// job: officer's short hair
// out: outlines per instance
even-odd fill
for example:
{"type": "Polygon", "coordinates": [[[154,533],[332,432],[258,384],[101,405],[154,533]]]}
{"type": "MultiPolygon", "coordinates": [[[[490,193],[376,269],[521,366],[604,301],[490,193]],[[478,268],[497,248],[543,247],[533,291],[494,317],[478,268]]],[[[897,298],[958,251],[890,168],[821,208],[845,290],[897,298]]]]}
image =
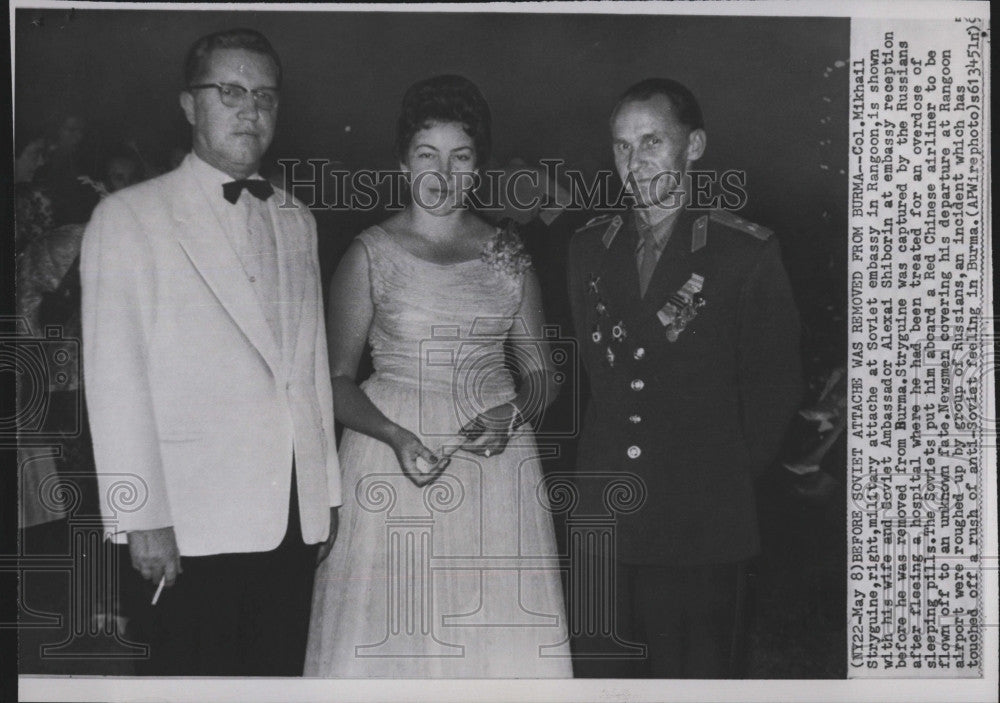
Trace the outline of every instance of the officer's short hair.
{"type": "Polygon", "coordinates": [[[185,61],[184,74],[185,87],[196,84],[204,73],[211,54],[217,49],[240,49],[264,55],[271,59],[275,66],[278,88],[281,84],[282,70],[280,59],[276,51],[265,36],[256,30],[241,28],[236,28],[216,32],[199,38],[190,48],[185,61]]]}
{"type": "Polygon", "coordinates": [[[684,85],[671,79],[661,78],[648,78],[629,87],[620,97],[611,114],[611,120],[613,121],[621,106],[627,102],[648,100],[656,95],[661,95],[668,99],[674,108],[678,121],[690,129],[704,129],[704,122],[701,108],[694,94],[684,85]]]}

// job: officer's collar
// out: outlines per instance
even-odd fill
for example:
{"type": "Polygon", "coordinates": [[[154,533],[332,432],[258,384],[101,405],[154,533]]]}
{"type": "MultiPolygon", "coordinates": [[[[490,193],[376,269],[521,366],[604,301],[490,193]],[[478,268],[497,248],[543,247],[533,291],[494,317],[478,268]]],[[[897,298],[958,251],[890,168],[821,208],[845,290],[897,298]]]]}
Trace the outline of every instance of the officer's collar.
{"type": "Polygon", "coordinates": [[[635,228],[640,237],[637,243],[637,250],[646,238],[646,232],[651,232],[657,251],[662,251],[666,245],[676,227],[677,222],[682,219],[684,212],[683,208],[668,215],[658,222],[652,225],[647,224],[640,214],[640,208],[634,208],[631,212],[635,228]]]}

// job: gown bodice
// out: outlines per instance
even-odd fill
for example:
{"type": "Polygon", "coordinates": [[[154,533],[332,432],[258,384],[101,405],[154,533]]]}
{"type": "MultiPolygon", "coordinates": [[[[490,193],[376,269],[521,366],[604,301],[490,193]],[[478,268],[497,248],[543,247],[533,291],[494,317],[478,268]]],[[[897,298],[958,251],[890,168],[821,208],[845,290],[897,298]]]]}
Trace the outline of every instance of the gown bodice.
{"type": "Polygon", "coordinates": [[[449,264],[439,264],[422,259],[406,249],[378,226],[365,230],[359,237],[367,251],[375,315],[369,333],[374,373],[367,384],[389,383],[419,388],[423,392],[456,394],[460,397],[505,398],[513,395],[514,381],[504,363],[504,342],[516,321],[522,295],[522,276],[503,270],[485,257],[449,264]]]}

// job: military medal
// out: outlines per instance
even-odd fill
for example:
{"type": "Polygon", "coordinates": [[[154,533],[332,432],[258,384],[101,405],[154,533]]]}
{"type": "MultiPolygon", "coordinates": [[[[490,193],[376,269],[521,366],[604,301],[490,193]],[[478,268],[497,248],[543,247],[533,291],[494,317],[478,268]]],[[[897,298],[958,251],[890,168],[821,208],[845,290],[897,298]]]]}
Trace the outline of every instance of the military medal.
{"type": "Polygon", "coordinates": [[[612,331],[612,337],[618,342],[622,342],[627,335],[623,321],[620,320],[617,324],[613,326],[612,331]]]}
{"type": "Polygon", "coordinates": [[[689,323],[697,317],[698,311],[707,303],[701,293],[705,278],[697,274],[692,274],[691,278],[675,293],[670,296],[665,304],[657,313],[657,317],[665,328],[666,339],[671,342],[676,342],[680,335],[689,323]]]}
{"type": "Polygon", "coordinates": [[[595,324],[591,336],[592,341],[596,344],[600,343],[603,337],[599,325],[595,324]]]}
{"type": "Polygon", "coordinates": [[[607,307],[602,301],[598,301],[595,307],[595,309],[599,315],[605,315],[607,312],[607,307]]]}
{"type": "Polygon", "coordinates": [[[606,348],[605,357],[607,363],[609,367],[614,367],[615,355],[613,351],[610,346],[606,348]]]}
{"type": "Polygon", "coordinates": [[[596,295],[598,292],[598,284],[600,280],[599,276],[590,273],[590,279],[588,285],[588,290],[596,295]]]}

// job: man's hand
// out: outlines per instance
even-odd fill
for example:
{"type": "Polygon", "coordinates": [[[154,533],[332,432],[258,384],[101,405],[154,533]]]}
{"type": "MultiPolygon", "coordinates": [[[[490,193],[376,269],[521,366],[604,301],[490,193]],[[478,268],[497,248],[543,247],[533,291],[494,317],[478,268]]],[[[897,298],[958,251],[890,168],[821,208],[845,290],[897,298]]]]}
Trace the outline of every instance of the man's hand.
{"type": "Polygon", "coordinates": [[[182,572],[180,558],[173,526],[155,529],[131,531],[127,534],[132,566],[146,579],[157,585],[162,577],[166,587],[172,586],[178,574],[182,572]]]}
{"type": "Polygon", "coordinates": [[[338,507],[330,507],[330,526],[329,535],[326,541],[320,545],[317,554],[317,566],[325,560],[331,551],[337,536],[339,524],[339,512],[338,507]]]}

